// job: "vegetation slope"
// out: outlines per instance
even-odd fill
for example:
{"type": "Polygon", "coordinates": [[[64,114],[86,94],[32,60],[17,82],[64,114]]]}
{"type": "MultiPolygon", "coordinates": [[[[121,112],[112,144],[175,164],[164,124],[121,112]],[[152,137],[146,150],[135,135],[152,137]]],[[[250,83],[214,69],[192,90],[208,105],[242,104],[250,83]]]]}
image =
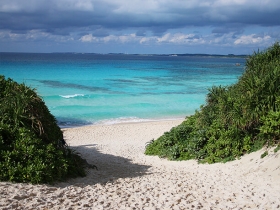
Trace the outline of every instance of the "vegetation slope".
{"type": "Polygon", "coordinates": [[[84,164],[84,160],[74,152],[70,150],[63,139],[63,134],[58,126],[55,118],[49,111],[44,102],[36,93],[34,90],[28,87],[23,84],[19,84],[10,79],[5,80],[4,76],[0,76],[0,181],[26,182],[37,183],[51,183],[57,180],[61,180],[70,177],[85,176],[84,164]]]}
{"type": "Polygon", "coordinates": [[[215,86],[210,89],[207,95],[206,102],[195,114],[189,117],[180,125],[171,129],[156,140],[149,143],[146,148],[145,154],[150,155],[156,155],[167,158],[171,160],[181,160],[196,159],[201,162],[213,163],[217,162],[233,160],[242,155],[259,149],[266,145],[279,145],[280,133],[280,44],[276,43],[265,51],[253,53],[247,60],[244,74],[240,77],[237,83],[230,86],[215,86]]]}

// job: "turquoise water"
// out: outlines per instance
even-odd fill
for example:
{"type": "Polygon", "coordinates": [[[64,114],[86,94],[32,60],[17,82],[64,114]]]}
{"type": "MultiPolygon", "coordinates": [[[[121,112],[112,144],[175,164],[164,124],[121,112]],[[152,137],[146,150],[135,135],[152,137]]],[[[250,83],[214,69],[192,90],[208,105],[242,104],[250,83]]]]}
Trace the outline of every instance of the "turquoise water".
{"type": "Polygon", "coordinates": [[[0,74],[32,87],[41,95],[51,112],[57,119],[61,126],[72,126],[88,124],[129,122],[176,118],[182,118],[192,114],[204,103],[208,88],[214,85],[229,85],[235,83],[244,70],[245,59],[228,57],[178,56],[159,56],[125,55],[107,54],[109,55],[87,54],[32,54],[0,53],[0,74]],[[238,62],[241,66],[235,66],[238,62]]]}

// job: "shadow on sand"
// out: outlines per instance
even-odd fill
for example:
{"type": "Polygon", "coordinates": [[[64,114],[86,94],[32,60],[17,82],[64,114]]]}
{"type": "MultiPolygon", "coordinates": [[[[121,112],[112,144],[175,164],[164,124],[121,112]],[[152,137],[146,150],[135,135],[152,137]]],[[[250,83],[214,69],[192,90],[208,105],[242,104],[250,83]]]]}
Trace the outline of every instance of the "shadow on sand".
{"type": "Polygon", "coordinates": [[[93,169],[87,169],[87,176],[85,177],[66,180],[65,182],[57,183],[60,187],[66,187],[70,185],[77,185],[81,186],[92,185],[99,183],[100,184],[104,184],[108,182],[113,182],[120,178],[129,178],[138,177],[149,174],[148,170],[151,166],[146,165],[142,165],[135,163],[133,163],[130,159],[119,156],[113,156],[115,155],[101,153],[96,147],[96,144],[89,145],[82,145],[74,147],[70,147],[75,151],[78,152],[83,158],[87,160],[88,163],[96,166],[99,170],[93,169]]]}

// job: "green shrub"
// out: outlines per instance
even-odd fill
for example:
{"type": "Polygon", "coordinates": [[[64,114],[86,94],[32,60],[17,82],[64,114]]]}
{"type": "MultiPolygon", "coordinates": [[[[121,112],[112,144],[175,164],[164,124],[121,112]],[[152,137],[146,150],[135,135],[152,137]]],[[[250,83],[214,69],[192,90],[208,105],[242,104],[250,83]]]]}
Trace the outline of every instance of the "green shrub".
{"type": "Polygon", "coordinates": [[[274,112],[276,111],[271,111],[265,116],[261,117],[261,120],[262,124],[259,130],[260,130],[259,136],[262,138],[265,138],[267,141],[268,146],[271,145],[273,145],[280,142],[280,111],[274,112]]]}
{"type": "Polygon", "coordinates": [[[180,125],[173,128],[155,141],[146,148],[146,155],[158,155],[173,160],[180,160],[193,158],[203,162],[213,163],[232,160],[246,153],[258,150],[266,144],[271,145],[279,143],[280,135],[280,44],[276,42],[273,46],[262,52],[255,53],[247,59],[245,72],[239,79],[237,83],[226,87],[219,86],[210,88],[206,100],[206,104],[202,106],[195,114],[189,117],[180,125]]]}
{"type": "Polygon", "coordinates": [[[274,153],[276,153],[280,150],[280,146],[279,143],[275,149],[274,148],[274,153]]]}
{"type": "Polygon", "coordinates": [[[263,158],[267,156],[268,155],[268,151],[265,151],[261,156],[261,158],[263,158]]]}
{"type": "Polygon", "coordinates": [[[0,181],[6,181],[40,183],[51,183],[57,180],[61,180],[70,177],[85,176],[84,164],[79,164],[84,161],[76,154],[68,148],[63,139],[63,134],[58,126],[55,118],[49,111],[42,99],[38,97],[35,91],[27,87],[23,84],[18,84],[10,79],[5,80],[4,76],[0,76],[0,181]]]}

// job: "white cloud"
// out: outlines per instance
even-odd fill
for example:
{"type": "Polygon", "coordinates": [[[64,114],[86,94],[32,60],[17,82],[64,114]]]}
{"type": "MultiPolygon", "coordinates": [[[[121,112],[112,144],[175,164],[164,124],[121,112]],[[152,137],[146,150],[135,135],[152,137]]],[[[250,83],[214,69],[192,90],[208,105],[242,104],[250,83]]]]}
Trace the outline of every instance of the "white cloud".
{"type": "Polygon", "coordinates": [[[153,44],[162,45],[168,44],[183,45],[205,45],[211,46],[209,45],[216,46],[246,46],[250,44],[257,44],[263,46],[267,46],[271,44],[272,40],[271,36],[267,35],[263,36],[259,36],[255,34],[241,35],[237,37],[233,35],[233,33],[224,34],[218,37],[213,34],[207,34],[203,36],[199,36],[195,34],[190,33],[183,34],[185,33],[167,33],[161,36],[138,36],[133,33],[132,34],[118,35],[111,35],[103,37],[95,37],[91,34],[85,35],[80,38],[79,41],[84,42],[106,43],[110,43],[112,44],[117,43],[122,44],[129,43],[149,45],[155,45],[153,44]]]}
{"type": "Polygon", "coordinates": [[[132,33],[134,34],[120,35],[121,36],[111,35],[103,37],[95,37],[91,34],[89,34],[82,36],[79,40],[83,42],[101,42],[105,43],[112,42],[117,42],[124,43],[137,41],[141,38],[135,35],[137,34],[132,33]]]}
{"type": "Polygon", "coordinates": [[[111,35],[104,37],[98,40],[100,40],[104,42],[117,41],[118,39],[118,37],[114,35],[111,35]]]}
{"type": "Polygon", "coordinates": [[[88,34],[83,36],[79,39],[79,40],[83,42],[89,42],[98,41],[97,38],[92,36],[92,34],[88,34]]]}
{"type": "Polygon", "coordinates": [[[106,43],[109,42],[118,42],[122,43],[133,42],[137,41],[141,38],[138,36],[137,37],[135,33],[131,33],[133,34],[127,34],[118,36],[116,35],[111,35],[101,38],[99,38],[99,41],[106,42],[106,43]]]}
{"type": "Polygon", "coordinates": [[[167,33],[160,37],[156,36],[152,36],[148,37],[138,36],[134,33],[130,34],[122,35],[119,36],[115,35],[111,35],[103,37],[95,37],[91,34],[89,34],[82,36],[79,40],[79,41],[84,42],[93,42],[106,43],[110,42],[121,43],[127,43],[132,42],[142,44],[164,44],[168,43],[173,44],[201,44],[206,43],[206,40],[202,37],[197,36],[194,34],[188,34],[178,33],[170,34],[172,33],[167,33]]]}
{"type": "Polygon", "coordinates": [[[157,42],[168,42],[168,40],[169,40],[171,35],[169,34],[171,33],[168,33],[166,34],[161,37],[157,38],[157,42]]]}
{"type": "Polygon", "coordinates": [[[123,43],[132,41],[139,40],[139,37],[135,36],[137,35],[133,33],[133,34],[119,36],[119,41],[123,43]]]}
{"type": "Polygon", "coordinates": [[[82,36],[77,40],[73,34],[68,36],[56,35],[42,31],[38,30],[31,30],[25,34],[20,34],[9,31],[0,31],[0,37],[2,41],[15,41],[15,42],[24,40],[32,42],[35,41],[43,41],[66,42],[72,42],[79,41],[85,43],[98,43],[100,44],[109,43],[113,45],[116,44],[123,44],[130,43],[134,45],[153,45],[162,46],[166,45],[175,46],[203,46],[223,46],[232,47],[236,46],[240,47],[255,46],[268,46],[272,44],[275,40],[269,35],[259,35],[255,34],[239,35],[238,36],[231,33],[224,34],[220,36],[216,36],[215,34],[209,34],[199,35],[191,33],[175,33],[170,32],[165,34],[161,36],[138,36],[134,33],[130,33],[122,35],[113,35],[113,34],[103,37],[97,37],[90,33],[82,36]]]}
{"type": "Polygon", "coordinates": [[[234,41],[234,44],[237,45],[244,45],[253,44],[266,43],[270,41],[271,39],[272,38],[268,35],[263,36],[259,36],[255,34],[251,34],[249,35],[243,35],[239,37],[239,38],[234,41]]]}
{"type": "Polygon", "coordinates": [[[152,39],[145,38],[147,39],[145,40],[141,40],[140,43],[146,41],[146,40],[150,41],[151,40],[155,40],[159,43],[165,43],[182,44],[196,44],[201,43],[199,44],[205,43],[205,40],[203,38],[199,37],[194,34],[188,34],[178,33],[170,34],[172,33],[168,33],[160,37],[155,37],[152,39]]]}
{"type": "Polygon", "coordinates": [[[158,39],[155,37],[141,37],[139,41],[140,44],[147,44],[151,42],[154,42],[158,39]]]}
{"type": "Polygon", "coordinates": [[[190,43],[194,41],[195,40],[197,39],[193,38],[196,36],[193,34],[188,34],[176,33],[178,34],[174,34],[172,38],[171,37],[170,42],[175,43],[180,43],[178,44],[185,43],[190,43]]]}

